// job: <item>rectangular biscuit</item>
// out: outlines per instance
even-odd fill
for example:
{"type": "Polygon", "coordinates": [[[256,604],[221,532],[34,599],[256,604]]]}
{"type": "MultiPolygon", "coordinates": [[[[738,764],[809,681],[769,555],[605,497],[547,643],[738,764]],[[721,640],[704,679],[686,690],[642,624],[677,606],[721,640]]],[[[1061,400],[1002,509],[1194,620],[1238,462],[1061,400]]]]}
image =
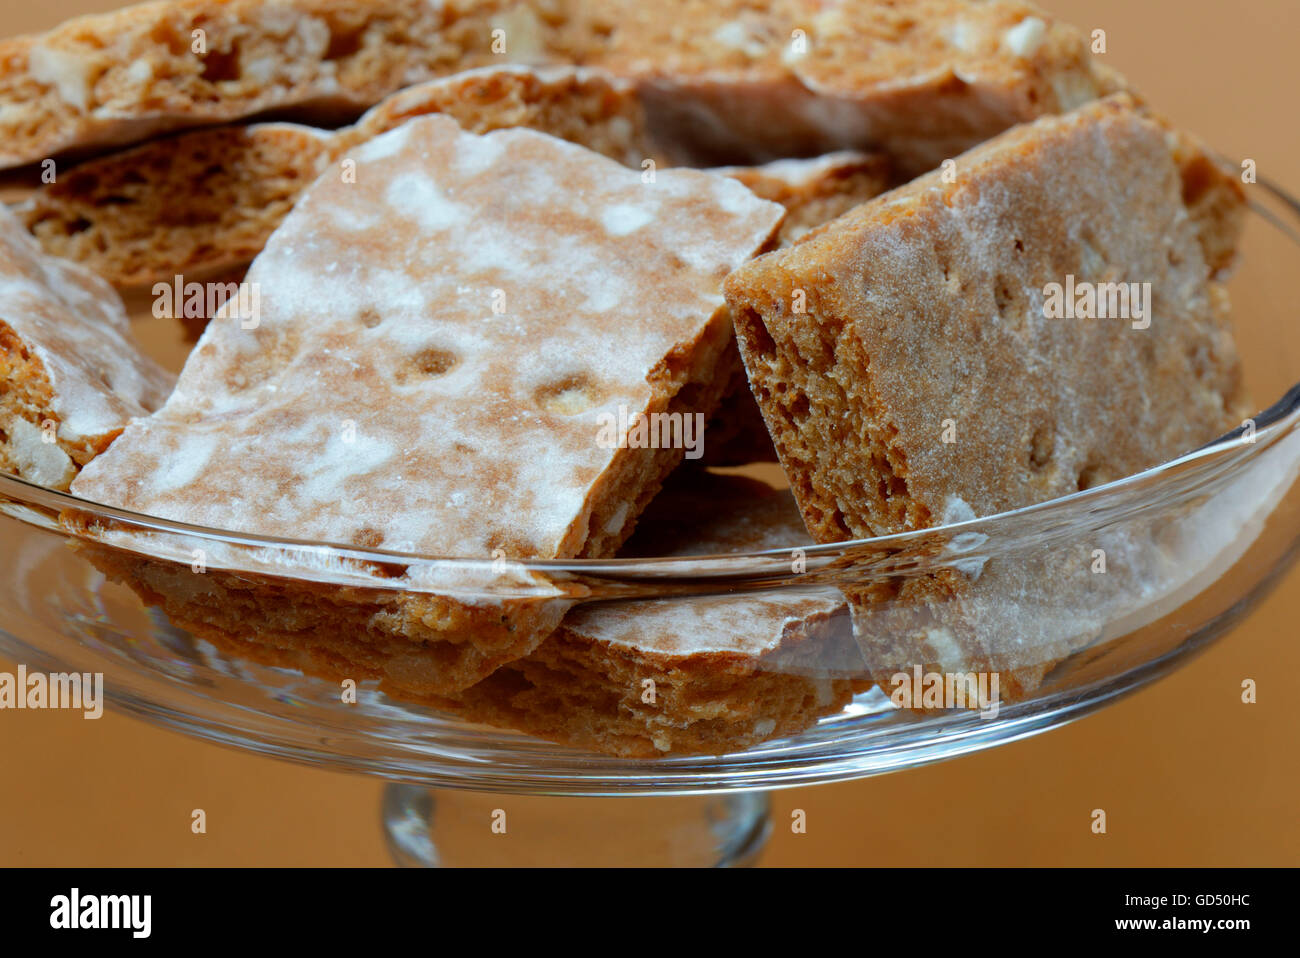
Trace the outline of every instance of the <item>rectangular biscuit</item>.
{"type": "Polygon", "coordinates": [[[0,204],[0,469],[41,485],[65,491],[79,469],[101,452],[133,418],[146,415],[163,403],[174,377],[140,353],[130,337],[128,318],[119,296],[107,283],[80,266],[45,255],[14,215],[0,204]]]}
{"type": "Polygon", "coordinates": [[[120,288],[148,287],[156,282],[170,283],[178,275],[194,281],[247,266],[302,192],[328,161],[331,132],[296,124],[267,124],[191,131],[81,163],[31,193],[14,210],[47,252],[82,263],[120,288]]]}
{"type": "Polygon", "coordinates": [[[913,176],[1018,123],[1067,110],[1124,87],[1122,78],[1092,58],[1089,37],[1033,5],[1015,0],[910,0],[777,0],[759,5],[745,0],[684,0],[669,4],[627,4],[607,11],[609,36],[599,60],[607,68],[636,77],[646,87],[645,100],[655,135],[665,141],[689,142],[698,156],[711,156],[714,163],[751,163],[849,148],[884,150],[905,176],[913,176]]]}
{"type": "Polygon", "coordinates": [[[0,42],[0,168],[20,166],[69,152],[85,152],[134,142],[187,127],[224,123],[274,111],[292,111],[331,122],[348,121],[392,91],[469,67],[512,61],[569,60],[574,52],[566,48],[566,0],[296,0],[166,0],[73,19],[44,34],[17,37],[0,42]],[[494,30],[505,31],[494,50],[494,30]]]}
{"type": "MultiPolygon", "coordinates": [[[[429,555],[501,560],[610,555],[630,532],[636,517],[684,453],[683,443],[652,441],[627,425],[639,416],[676,426],[669,439],[712,411],[724,386],[717,373],[733,336],[719,287],[723,276],[769,242],[784,214],[731,179],[694,171],[664,171],[653,181],[587,150],[526,129],[467,135],[447,116],[418,118],[357,148],[351,177],[328,172],[315,181],[254,263],[245,282],[260,289],[261,313],[251,325],[235,316],[208,325],[164,408],[129,428],[74,486],[77,495],[157,516],[224,529],[429,555]]],[[[405,643],[412,654],[387,680],[417,690],[456,691],[533,648],[556,622],[555,608],[523,610],[509,601],[478,606],[421,590],[392,597],[341,600],[355,611],[337,630],[303,606],[319,600],[285,601],[285,582],[263,588],[252,578],[239,609],[203,584],[173,588],[172,617],[216,630],[256,629],[282,643],[405,643]]],[[[209,555],[208,570],[224,568],[220,555],[209,555]]],[[[141,591],[163,595],[162,578],[141,591]]]]}
{"type": "MultiPolygon", "coordinates": [[[[749,378],[812,536],[822,543],[886,534],[1005,512],[1127,476],[1191,450],[1239,423],[1246,408],[1220,273],[1230,262],[1244,201],[1239,184],[1195,146],[1121,95],[1013,130],[958,158],[951,171],[937,171],[853,210],[787,249],[761,257],[731,275],[725,285],[749,378]],[[1131,303],[1129,318],[1058,318],[1056,311],[1067,290],[1103,289],[1093,304],[1131,303]]],[[[961,572],[909,583],[888,601],[923,616],[927,589],[945,609],[977,587],[995,598],[999,572],[991,561],[975,588],[961,572]]],[[[1003,636],[958,637],[953,658],[989,659],[977,646],[1003,636]]],[[[924,644],[904,639],[901,646],[875,652],[905,666],[924,644]]],[[[1046,589],[1048,569],[1033,580],[1046,589]]]]}

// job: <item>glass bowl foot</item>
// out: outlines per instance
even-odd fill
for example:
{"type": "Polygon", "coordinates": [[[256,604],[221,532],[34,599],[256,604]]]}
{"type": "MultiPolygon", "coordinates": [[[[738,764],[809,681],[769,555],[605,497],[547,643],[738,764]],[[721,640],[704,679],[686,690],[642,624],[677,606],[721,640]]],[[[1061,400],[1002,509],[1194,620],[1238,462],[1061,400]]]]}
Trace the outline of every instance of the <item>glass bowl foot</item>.
{"type": "Polygon", "coordinates": [[[692,796],[590,798],[510,795],[451,790],[435,790],[392,782],[384,788],[383,821],[389,849],[397,865],[407,867],[516,866],[633,866],[742,867],[754,864],[770,833],[770,798],[766,792],[738,792],[692,796]]]}

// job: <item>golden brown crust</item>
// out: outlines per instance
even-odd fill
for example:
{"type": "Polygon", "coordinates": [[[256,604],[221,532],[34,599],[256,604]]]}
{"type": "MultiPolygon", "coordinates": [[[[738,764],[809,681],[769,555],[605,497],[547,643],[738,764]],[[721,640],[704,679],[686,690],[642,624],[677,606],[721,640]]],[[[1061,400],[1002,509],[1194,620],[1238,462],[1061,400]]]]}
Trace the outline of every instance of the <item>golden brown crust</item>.
{"type": "Polygon", "coordinates": [[[1127,475],[1208,441],[1235,421],[1240,375],[1226,316],[1201,250],[1231,238],[1202,239],[1200,230],[1235,218],[1193,218],[1183,203],[1182,180],[1162,127],[1125,101],[1112,99],[1069,115],[1017,129],[957,159],[954,184],[938,171],[858,208],[785,250],[766,255],[736,271],[726,283],[748,372],[814,536],[825,542],[933,525],[957,496],[980,516],[1003,511],[1127,475]],[[1069,274],[1083,281],[1150,282],[1159,312],[1147,331],[1121,319],[1043,319],[1048,284],[1065,282],[1069,274]],[[1134,238],[1166,235],[1168,254],[1134,238]]]}

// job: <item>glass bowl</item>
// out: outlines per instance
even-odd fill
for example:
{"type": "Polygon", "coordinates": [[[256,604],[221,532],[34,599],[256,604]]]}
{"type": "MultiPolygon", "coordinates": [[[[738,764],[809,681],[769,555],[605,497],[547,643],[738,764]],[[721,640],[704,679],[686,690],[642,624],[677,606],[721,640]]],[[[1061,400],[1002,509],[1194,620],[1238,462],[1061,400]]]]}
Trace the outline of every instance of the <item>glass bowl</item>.
{"type": "MultiPolygon", "coordinates": [[[[764,789],[860,777],[948,758],[1031,735],[1075,719],[1171,671],[1248,612],[1291,561],[1300,530],[1300,387],[1292,387],[1299,364],[1278,345],[1293,319],[1284,279],[1297,264],[1300,206],[1266,185],[1255,184],[1241,263],[1231,287],[1248,388],[1257,399],[1281,398],[1240,428],[1201,449],[1141,474],[1026,509],[922,531],[831,545],[728,555],[514,563],[507,577],[488,560],[438,557],[232,534],[124,512],[0,476],[0,541],[4,555],[0,652],[31,670],[102,672],[109,705],[154,723],[210,740],[298,762],[357,771],[419,786],[556,795],[672,794],[764,789]],[[811,594],[873,595],[833,617],[866,653],[865,663],[810,669],[810,683],[870,675],[902,684],[918,668],[1001,675],[1006,696],[995,708],[953,707],[946,699],[923,709],[899,708],[889,683],[862,691],[806,730],[727,754],[627,758],[604,755],[462,720],[428,706],[399,701],[362,682],[355,705],[341,702],[338,682],[233,657],[175,624],[90,563],[81,538],[59,523],[68,510],[125,532],[153,558],[184,570],[199,549],[211,570],[254,570],[285,583],[393,595],[453,582],[456,596],[476,601],[615,602],[642,608],[719,600],[797,605],[811,594]],[[960,577],[961,588],[948,594],[924,587],[946,577],[960,577]]],[[[796,672],[806,664],[777,657],[763,667],[796,672]]]]}

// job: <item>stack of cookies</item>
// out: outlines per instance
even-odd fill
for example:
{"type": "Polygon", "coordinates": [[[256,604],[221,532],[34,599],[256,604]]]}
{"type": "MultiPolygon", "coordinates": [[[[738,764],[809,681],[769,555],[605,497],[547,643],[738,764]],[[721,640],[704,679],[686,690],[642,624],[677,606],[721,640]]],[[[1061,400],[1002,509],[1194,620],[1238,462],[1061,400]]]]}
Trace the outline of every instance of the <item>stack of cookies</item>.
{"type": "Polygon", "coordinates": [[[799,589],[597,603],[519,561],[747,553],[867,538],[993,515],[1118,479],[1187,452],[1232,428],[1248,411],[1223,294],[1245,205],[1239,184],[1193,139],[1169,127],[1090,54],[1085,35],[1018,0],[723,0],[448,0],[163,0],[0,43],[0,164],[58,170],[0,218],[0,468],[90,501],[216,529],[410,555],[484,560],[509,586],[496,598],[420,566],[358,561],[335,583],[214,551],[198,569],[137,530],[111,527],[74,508],[63,519],[96,564],[188,630],[231,653],[339,680],[374,681],[388,695],[595,751],[637,757],[729,751],[800,731],[900,670],[999,671],[1005,694],[1030,695],[1081,640],[1047,624],[1032,653],[1006,635],[1005,597],[1072,580],[1075,569],[954,568],[893,583],[813,580],[799,589]],[[187,317],[197,341],[176,381],[138,353],[117,290],[167,288],[179,277],[229,288],[226,304],[187,317]],[[1073,319],[1055,311],[1068,286],[1125,311],[1124,319],[1073,319]],[[777,461],[788,490],[716,468],[777,461]]]}

